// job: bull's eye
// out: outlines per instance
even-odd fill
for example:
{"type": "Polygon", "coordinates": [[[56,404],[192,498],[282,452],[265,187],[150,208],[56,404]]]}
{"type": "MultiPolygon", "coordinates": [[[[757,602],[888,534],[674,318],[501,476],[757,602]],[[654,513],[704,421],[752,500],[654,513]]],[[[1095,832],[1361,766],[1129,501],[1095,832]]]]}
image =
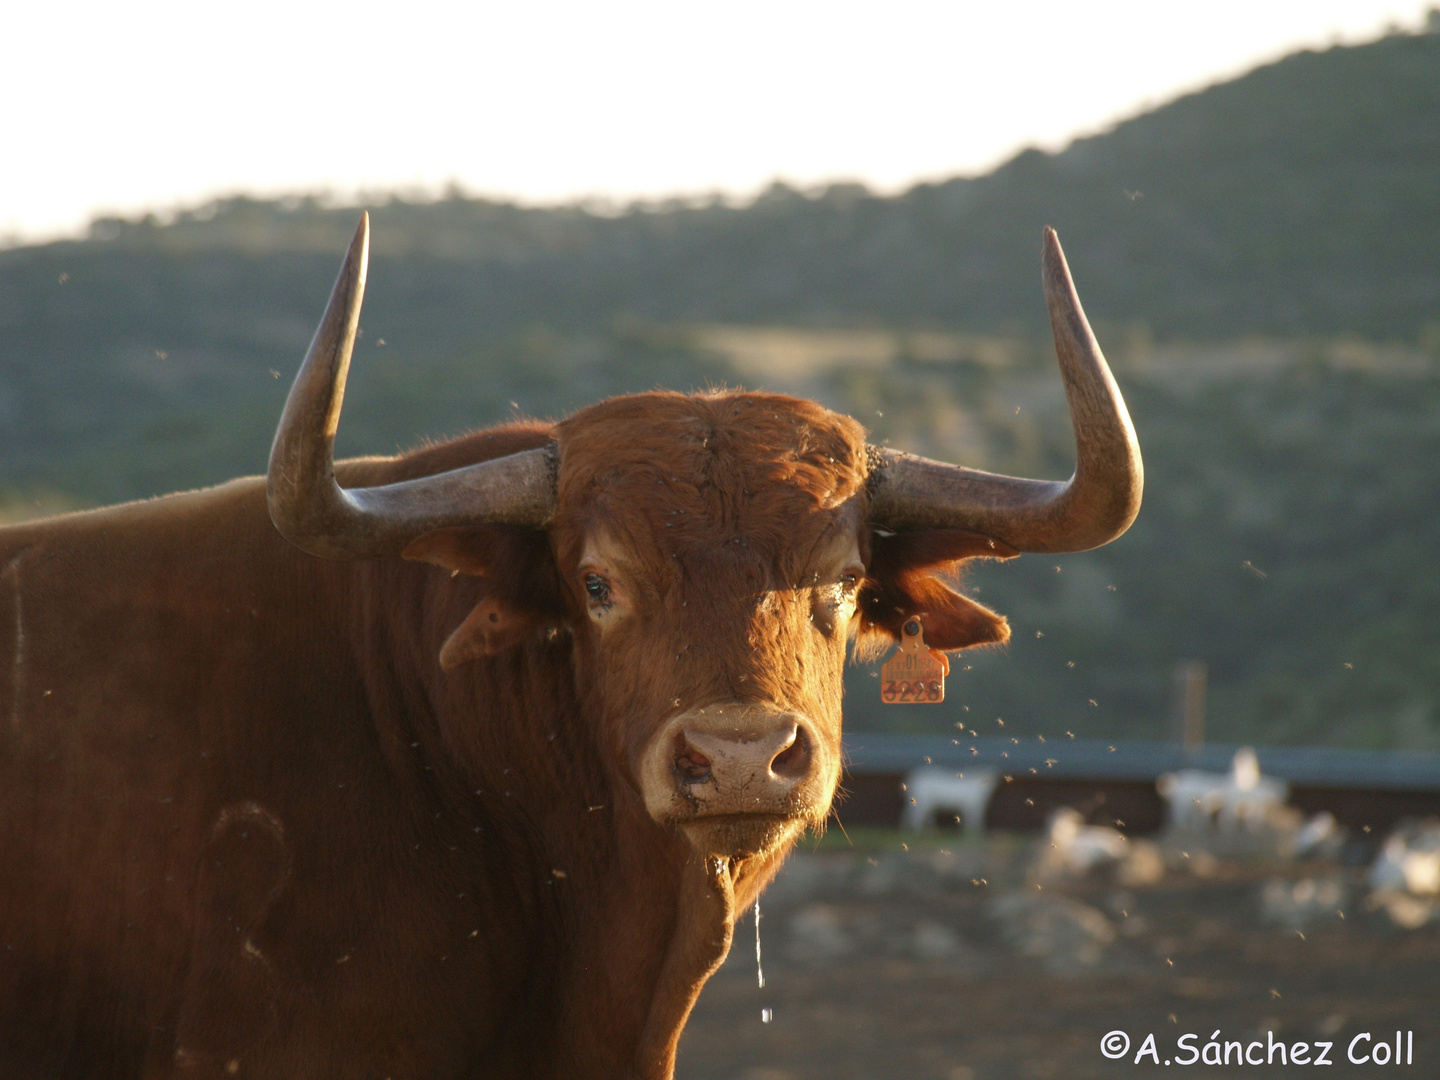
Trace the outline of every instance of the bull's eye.
{"type": "Polygon", "coordinates": [[[864,567],[858,564],[850,564],[842,573],[840,583],[843,591],[848,594],[853,594],[859,587],[864,577],[864,567]]]}
{"type": "Polygon", "coordinates": [[[607,578],[597,573],[591,572],[584,575],[584,586],[591,603],[600,606],[609,606],[611,599],[611,587],[607,578]]]}

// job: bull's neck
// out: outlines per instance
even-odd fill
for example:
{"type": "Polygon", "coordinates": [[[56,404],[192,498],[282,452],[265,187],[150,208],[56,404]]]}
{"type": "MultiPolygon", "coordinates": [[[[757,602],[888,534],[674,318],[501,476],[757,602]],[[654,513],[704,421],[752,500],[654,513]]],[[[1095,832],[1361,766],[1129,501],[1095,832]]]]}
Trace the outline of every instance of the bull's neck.
{"type": "Polygon", "coordinates": [[[724,961],[732,944],[735,916],[734,869],[728,859],[691,857],[682,873],[674,928],[635,1053],[634,1068],[637,1080],[672,1080],[680,1035],[705,983],[724,961]]]}
{"type": "Polygon", "coordinates": [[[753,902],[783,861],[789,848],[761,858],[737,860],[691,854],[686,860],[679,879],[674,925],[655,984],[644,1026],[635,1049],[632,1075],[638,1080],[672,1080],[678,1046],[683,1029],[705,984],[725,960],[732,944],[736,914],[753,902]]]}

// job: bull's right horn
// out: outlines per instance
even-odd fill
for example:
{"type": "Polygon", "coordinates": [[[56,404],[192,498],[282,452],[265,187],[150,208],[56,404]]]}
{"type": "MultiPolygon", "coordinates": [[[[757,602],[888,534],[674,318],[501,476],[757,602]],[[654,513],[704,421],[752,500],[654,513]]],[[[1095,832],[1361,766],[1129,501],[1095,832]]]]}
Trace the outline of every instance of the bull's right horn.
{"type": "Polygon", "coordinates": [[[290,393],[272,447],[266,492],[272,521],[283,536],[307,552],[324,557],[346,559],[398,554],[414,538],[439,528],[484,522],[541,528],[550,520],[555,504],[555,447],[531,450],[418,479],[369,488],[341,489],[334,476],[333,450],[348,368],[357,331],[368,260],[369,216],[363,213],[324,315],[290,393]]]}
{"type": "Polygon", "coordinates": [[[1055,232],[1047,227],[1044,234],[1043,275],[1046,298],[1077,444],[1077,466],[1070,480],[1062,483],[1001,476],[872,446],[869,515],[873,522],[895,530],[964,528],[1003,542],[1018,551],[1062,553],[1087,550],[1108,543],[1123,534],[1138,514],[1143,486],[1143,466],[1138,442],[1122,397],[1085,317],[1055,232]]]}

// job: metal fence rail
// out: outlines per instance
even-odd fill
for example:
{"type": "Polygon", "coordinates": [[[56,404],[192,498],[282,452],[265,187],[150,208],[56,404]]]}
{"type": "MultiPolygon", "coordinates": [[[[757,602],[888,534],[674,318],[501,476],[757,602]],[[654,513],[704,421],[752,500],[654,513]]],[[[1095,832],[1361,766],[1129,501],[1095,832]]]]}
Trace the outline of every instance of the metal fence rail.
{"type": "MultiPolygon", "coordinates": [[[[986,820],[993,828],[1041,828],[1048,813],[1061,804],[1082,807],[1097,821],[1124,820],[1129,832],[1151,832],[1163,825],[1164,807],[1154,785],[1160,775],[1186,768],[1228,773],[1238,746],[1214,744],[1190,750],[1173,743],[1056,738],[923,736],[851,732],[844,737],[847,797],[839,805],[839,815],[846,824],[897,825],[906,798],[899,785],[912,769],[930,765],[964,771],[967,767],[994,770],[1005,778],[992,799],[986,820]]],[[[1383,829],[1402,817],[1440,814],[1440,753],[1257,745],[1255,749],[1263,774],[1289,782],[1291,804],[1308,813],[1326,809],[1350,827],[1383,829]]]]}

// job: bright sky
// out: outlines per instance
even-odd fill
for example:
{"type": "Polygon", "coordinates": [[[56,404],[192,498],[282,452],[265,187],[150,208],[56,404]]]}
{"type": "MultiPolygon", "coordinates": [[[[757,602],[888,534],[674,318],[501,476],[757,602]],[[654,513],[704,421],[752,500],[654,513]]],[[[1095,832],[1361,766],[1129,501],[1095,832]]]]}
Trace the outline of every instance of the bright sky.
{"type": "Polygon", "coordinates": [[[76,0],[70,3],[14,2],[0,16],[0,243],[77,231],[94,213],[193,205],[217,194],[419,188],[434,192],[453,180],[470,191],[540,202],[719,191],[746,196],[777,177],[804,186],[835,179],[859,179],[887,191],[920,179],[984,171],[1029,144],[1058,149],[1069,139],[1296,49],[1372,39],[1392,23],[1413,30],[1434,0],[1059,0],[726,1],[628,0],[491,3],[252,0],[244,4],[187,0],[76,0]]]}

